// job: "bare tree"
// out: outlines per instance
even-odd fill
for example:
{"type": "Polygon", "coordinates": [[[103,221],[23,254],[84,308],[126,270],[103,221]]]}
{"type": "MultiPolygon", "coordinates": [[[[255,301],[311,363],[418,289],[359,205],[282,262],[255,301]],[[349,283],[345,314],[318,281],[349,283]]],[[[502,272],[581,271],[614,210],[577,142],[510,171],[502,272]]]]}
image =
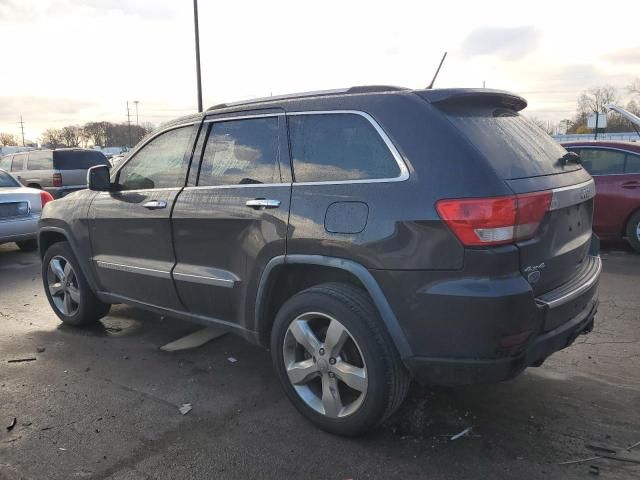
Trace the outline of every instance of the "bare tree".
{"type": "Polygon", "coordinates": [[[83,130],[83,134],[85,138],[96,146],[106,146],[106,133],[108,122],[89,122],[84,125],[83,130]]]}
{"type": "Polygon", "coordinates": [[[627,89],[631,94],[640,95],[640,78],[639,78],[635,80],[627,87],[627,89]]]}
{"type": "Polygon", "coordinates": [[[617,101],[617,92],[614,86],[604,86],[593,88],[581,95],[578,100],[578,110],[579,114],[603,113],[607,113],[606,105],[617,101]]]}
{"type": "Polygon", "coordinates": [[[83,131],[78,125],[72,125],[63,127],[60,131],[61,141],[65,146],[70,147],[78,147],[82,139],[82,135],[83,131]]]}
{"type": "Polygon", "coordinates": [[[57,129],[47,129],[42,133],[41,140],[42,145],[51,148],[57,148],[63,145],[62,140],[62,134],[61,130],[57,129]]]}
{"type": "Polygon", "coordinates": [[[0,132],[0,145],[6,145],[4,146],[13,145],[17,145],[17,137],[13,134],[2,132],[0,132]]]}
{"type": "Polygon", "coordinates": [[[140,125],[146,134],[150,133],[152,131],[156,128],[154,124],[148,121],[144,122],[143,121],[140,125]]]}

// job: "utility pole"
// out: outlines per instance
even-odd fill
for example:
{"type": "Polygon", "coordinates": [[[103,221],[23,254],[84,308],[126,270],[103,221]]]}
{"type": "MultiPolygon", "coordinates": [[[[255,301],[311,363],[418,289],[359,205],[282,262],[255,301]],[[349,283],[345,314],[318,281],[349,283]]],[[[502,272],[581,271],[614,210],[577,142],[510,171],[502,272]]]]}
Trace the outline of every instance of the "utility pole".
{"type": "Polygon", "coordinates": [[[597,140],[598,136],[598,131],[599,117],[599,113],[597,109],[596,109],[595,113],[596,117],[595,122],[595,133],[594,140],[597,140]]]}
{"type": "Polygon", "coordinates": [[[136,126],[139,126],[138,108],[139,101],[138,100],[134,100],[133,103],[135,104],[136,120],[136,126]]]}
{"type": "Polygon", "coordinates": [[[199,33],[198,11],[197,0],[194,0],[193,4],[194,6],[194,16],[195,38],[196,69],[197,83],[197,92],[198,112],[203,112],[202,94],[201,77],[200,56],[199,33]]]}
{"type": "Polygon", "coordinates": [[[23,119],[21,114],[20,118],[20,122],[19,123],[21,127],[22,140],[22,144],[23,148],[25,146],[24,131],[24,124],[23,119]]]}
{"type": "Polygon", "coordinates": [[[130,112],[128,99],[126,103],[127,110],[127,114],[128,132],[128,146],[130,149],[131,145],[131,129],[130,112]]]}

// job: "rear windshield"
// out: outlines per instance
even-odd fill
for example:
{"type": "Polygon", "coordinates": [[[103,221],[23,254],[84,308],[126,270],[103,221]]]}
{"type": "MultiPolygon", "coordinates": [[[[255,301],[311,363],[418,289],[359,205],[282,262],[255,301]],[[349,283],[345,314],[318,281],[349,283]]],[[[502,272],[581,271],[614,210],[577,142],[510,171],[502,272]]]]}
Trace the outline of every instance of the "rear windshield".
{"type": "Polygon", "coordinates": [[[581,169],[579,165],[573,163],[562,166],[558,160],[567,152],[546,133],[531,121],[513,110],[486,106],[444,106],[440,108],[453,123],[488,160],[499,175],[504,179],[514,179],[554,174],[581,169]]]}
{"type": "Polygon", "coordinates": [[[82,150],[54,150],[54,165],[56,169],[64,170],[85,169],[98,165],[109,165],[109,163],[105,156],[100,151],[82,150]]]}

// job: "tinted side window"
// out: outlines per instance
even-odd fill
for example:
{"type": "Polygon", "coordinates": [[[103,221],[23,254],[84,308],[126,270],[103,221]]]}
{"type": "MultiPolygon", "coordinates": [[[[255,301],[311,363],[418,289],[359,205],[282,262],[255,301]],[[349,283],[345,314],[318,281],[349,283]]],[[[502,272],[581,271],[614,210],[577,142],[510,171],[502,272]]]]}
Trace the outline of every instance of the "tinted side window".
{"type": "Polygon", "coordinates": [[[49,170],[53,168],[52,152],[41,152],[35,151],[29,153],[27,164],[27,170],[49,170]]]}
{"type": "Polygon", "coordinates": [[[626,157],[625,173],[629,173],[640,174],[640,155],[631,154],[627,154],[626,157]]]}
{"type": "Polygon", "coordinates": [[[11,164],[13,157],[12,155],[8,155],[0,159],[0,168],[5,170],[9,172],[11,168],[11,164]]]}
{"type": "Polygon", "coordinates": [[[400,169],[392,154],[376,130],[366,118],[356,114],[336,114],[293,115],[289,117],[289,130],[295,178],[297,182],[338,181],[393,178],[399,176],[400,169]]]}
{"type": "Polygon", "coordinates": [[[22,171],[24,168],[24,161],[26,157],[26,154],[16,154],[18,155],[14,155],[11,168],[11,171],[22,171]]]}
{"type": "Polygon", "coordinates": [[[204,151],[198,184],[208,186],[266,183],[277,183],[281,181],[278,163],[278,117],[273,117],[250,119],[213,123],[204,151]]]}
{"type": "Polygon", "coordinates": [[[625,153],[618,151],[602,149],[598,149],[582,148],[580,152],[583,167],[592,175],[600,175],[621,174],[624,170],[624,165],[625,153]]]}
{"type": "Polygon", "coordinates": [[[118,182],[123,190],[165,188],[172,188],[184,185],[190,157],[189,147],[194,129],[191,125],[166,132],[153,139],[134,155],[122,168],[118,173],[118,182]]]}
{"type": "Polygon", "coordinates": [[[80,150],[58,150],[53,152],[55,168],[62,170],[69,170],[76,169],[83,170],[98,165],[109,165],[109,163],[105,156],[100,151],[80,150]]]}

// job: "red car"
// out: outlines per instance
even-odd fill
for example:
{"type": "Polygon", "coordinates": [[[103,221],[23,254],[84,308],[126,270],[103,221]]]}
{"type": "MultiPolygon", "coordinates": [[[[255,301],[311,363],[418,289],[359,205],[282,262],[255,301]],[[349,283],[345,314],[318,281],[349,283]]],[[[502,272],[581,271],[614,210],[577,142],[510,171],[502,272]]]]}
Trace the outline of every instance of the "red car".
{"type": "Polygon", "coordinates": [[[593,228],[597,235],[606,240],[612,240],[627,237],[629,242],[636,251],[640,252],[640,143],[616,141],[585,141],[562,143],[563,147],[569,151],[580,155],[583,167],[593,176],[596,186],[596,192],[593,228]]]}

